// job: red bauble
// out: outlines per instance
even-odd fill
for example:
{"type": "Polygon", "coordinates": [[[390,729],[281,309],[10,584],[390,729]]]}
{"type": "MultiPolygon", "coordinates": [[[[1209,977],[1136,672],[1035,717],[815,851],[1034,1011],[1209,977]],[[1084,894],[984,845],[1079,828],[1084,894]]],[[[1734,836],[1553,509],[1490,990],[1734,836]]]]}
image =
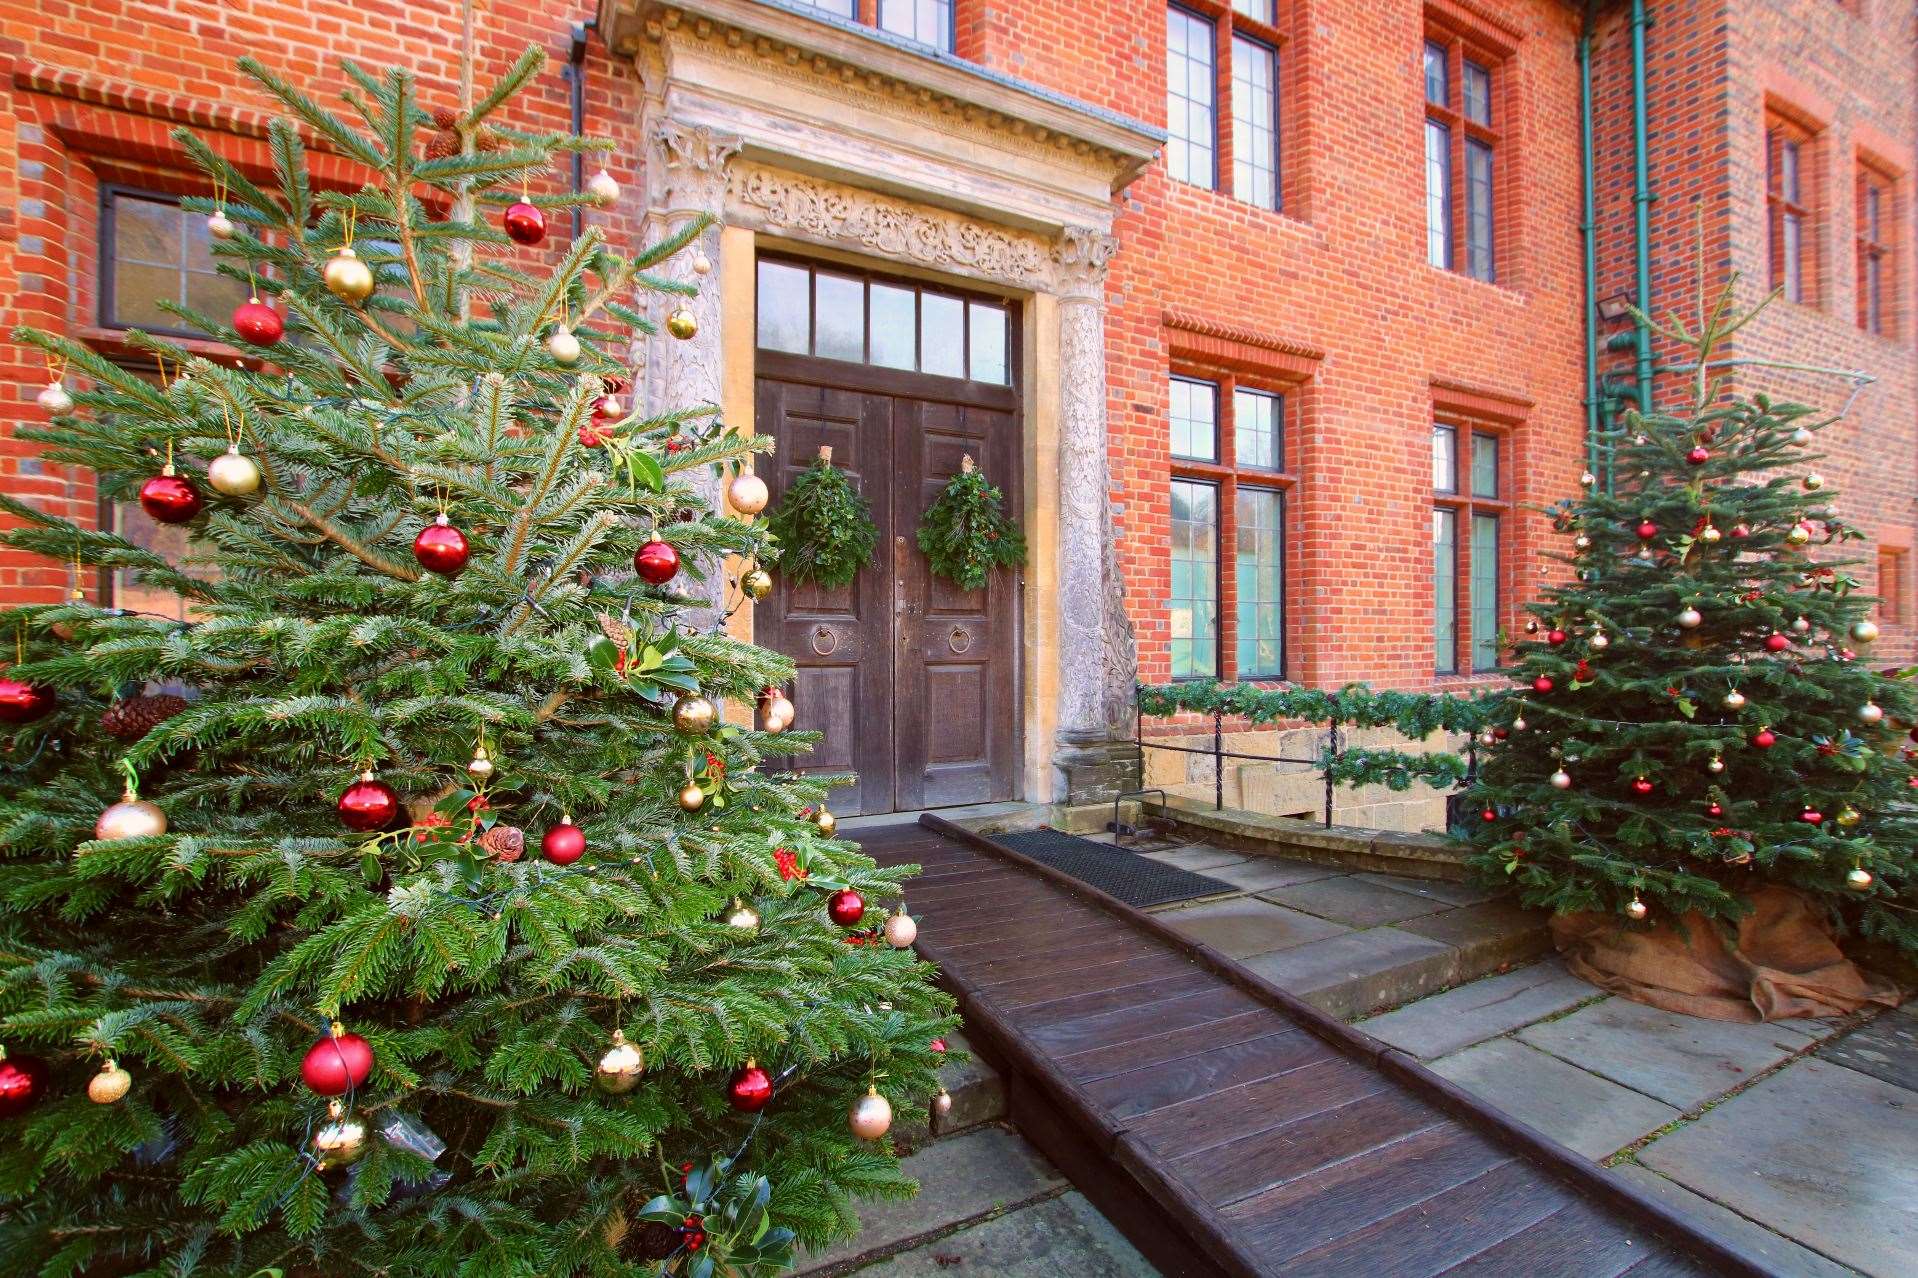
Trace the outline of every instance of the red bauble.
{"type": "Polygon", "coordinates": [[[1553,629],[1548,632],[1546,637],[1549,644],[1556,646],[1564,644],[1567,640],[1568,636],[1562,629],[1553,629]]]}
{"type": "Polygon", "coordinates": [[[943,1054],[947,1051],[947,1045],[943,1037],[938,1037],[930,1041],[929,1047],[934,1053],[943,1054]]]}
{"type": "Polygon", "coordinates": [[[7,1056],[0,1063],[0,1118],[11,1118],[23,1113],[44,1098],[49,1079],[49,1069],[41,1058],[29,1055],[7,1056]]]}
{"type": "Polygon", "coordinates": [[[1548,675],[1539,675],[1531,683],[1536,693],[1545,694],[1552,692],[1554,685],[1553,681],[1548,675]]]}
{"type": "Polygon", "coordinates": [[[1722,817],[1724,811],[1722,805],[1715,801],[1708,804],[1706,811],[1708,816],[1717,817],[1722,817]]]}
{"type": "Polygon", "coordinates": [[[1749,537],[1751,531],[1748,525],[1742,523],[1738,523],[1730,530],[1730,534],[1733,538],[1742,539],[1749,537]]]}
{"type": "Polygon", "coordinates": [[[541,846],[542,854],[548,861],[556,865],[568,865],[579,860],[586,850],[586,838],[582,830],[568,819],[546,831],[541,846]]]}
{"type": "Polygon", "coordinates": [[[546,234],[546,217],[543,211],[533,204],[522,200],[514,203],[507,208],[502,219],[503,228],[508,237],[518,244],[529,246],[540,244],[546,234]]]}
{"type": "Polygon", "coordinates": [[[1755,734],[1751,740],[1752,745],[1761,749],[1768,749],[1776,743],[1776,736],[1767,728],[1762,728],[1759,732],[1755,734]]]}
{"type": "Polygon", "coordinates": [[[368,772],[342,792],[336,803],[343,824],[355,832],[369,832],[383,828],[391,823],[398,814],[400,805],[398,795],[391,787],[368,772]]]}
{"type": "Polygon", "coordinates": [[[1788,637],[1781,633],[1774,633],[1766,637],[1764,642],[1767,650],[1775,653],[1783,651],[1789,647],[1790,641],[1788,637]]]}
{"type": "Polygon", "coordinates": [[[1692,448],[1686,455],[1686,459],[1689,464],[1696,466],[1705,464],[1710,458],[1709,450],[1701,444],[1692,448]]]}
{"type": "Polygon", "coordinates": [[[1503,741],[1508,739],[1511,731],[1505,727],[1498,727],[1493,729],[1494,740],[1503,741]]]}
{"type": "Polygon", "coordinates": [[[1639,523],[1636,528],[1636,535],[1643,540],[1649,540],[1657,535],[1658,530],[1656,525],[1648,519],[1639,523]]]}
{"type": "Polygon", "coordinates": [[[678,570],[680,559],[678,551],[670,544],[655,538],[642,545],[634,556],[634,567],[639,576],[652,585],[662,585],[673,577],[678,570]]]}
{"type": "Polygon", "coordinates": [[[191,520],[202,508],[203,500],[199,492],[188,479],[172,472],[170,466],[166,471],[145,481],[139,491],[139,502],[144,511],[159,523],[182,524],[191,520]]]}
{"type": "Polygon", "coordinates": [[[41,718],[53,709],[56,697],[53,690],[44,686],[10,678],[0,678],[0,722],[15,724],[30,722],[41,718]]]}
{"type": "Polygon", "coordinates": [[[727,1090],[728,1103],[736,1110],[749,1113],[756,1112],[764,1108],[773,1096],[773,1081],[765,1070],[749,1059],[747,1064],[734,1073],[729,1082],[727,1090]]]}
{"type": "Polygon", "coordinates": [[[1799,820],[1807,824],[1818,825],[1822,823],[1823,815],[1817,810],[1807,807],[1799,815],[1799,820]]]}
{"type": "Polygon", "coordinates": [[[1643,777],[1635,779],[1632,783],[1632,788],[1638,795],[1643,796],[1651,794],[1654,788],[1654,783],[1643,777]]]}
{"type": "Polygon", "coordinates": [[[257,346],[272,346],[283,337],[285,329],[284,320],[276,310],[253,297],[238,306],[232,314],[231,325],[241,338],[257,346]]]}
{"type": "Polygon", "coordinates": [[[301,1074],[305,1085],[318,1095],[332,1097],[362,1086],[370,1075],[375,1056],[369,1043],[359,1035],[345,1032],[336,1024],[328,1035],[319,1039],[308,1051],[302,1061],[301,1074]]]}
{"type": "Polygon", "coordinates": [[[1481,816],[1482,821],[1489,823],[1497,821],[1497,812],[1491,808],[1482,809],[1481,816]]]}
{"type": "Polygon", "coordinates": [[[830,896],[828,903],[829,916],[834,923],[844,928],[851,928],[859,924],[864,915],[866,907],[862,895],[851,889],[841,889],[830,896]]]}
{"type": "Polygon", "coordinates": [[[467,540],[461,531],[451,526],[446,516],[441,515],[436,522],[423,529],[416,538],[413,549],[417,562],[429,571],[449,577],[456,575],[466,566],[470,556],[470,548],[467,540]]]}

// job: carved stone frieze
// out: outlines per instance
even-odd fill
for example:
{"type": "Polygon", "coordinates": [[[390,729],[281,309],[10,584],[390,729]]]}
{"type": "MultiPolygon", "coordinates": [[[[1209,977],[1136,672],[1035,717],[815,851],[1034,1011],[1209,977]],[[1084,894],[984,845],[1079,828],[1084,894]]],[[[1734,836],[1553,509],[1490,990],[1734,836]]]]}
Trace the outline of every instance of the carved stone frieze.
{"type": "Polygon", "coordinates": [[[650,133],[655,158],[655,207],[666,211],[695,211],[719,213],[722,209],[730,161],[741,149],[741,138],[700,125],[692,125],[667,117],[656,120],[650,133]]]}

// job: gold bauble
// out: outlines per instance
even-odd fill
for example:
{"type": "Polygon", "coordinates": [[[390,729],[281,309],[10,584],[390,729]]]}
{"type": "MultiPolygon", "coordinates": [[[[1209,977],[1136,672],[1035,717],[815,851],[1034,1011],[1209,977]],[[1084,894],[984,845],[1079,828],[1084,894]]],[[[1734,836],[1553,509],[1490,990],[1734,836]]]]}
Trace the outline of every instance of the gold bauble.
{"type": "Polygon", "coordinates": [[[716,719],[717,712],[713,702],[697,693],[682,696],[675,702],[672,713],[674,725],[680,732],[692,735],[704,734],[711,729],[716,719]]]}
{"type": "Polygon", "coordinates": [[[236,442],[209,464],[207,472],[209,482],[217,491],[230,496],[245,496],[257,491],[261,483],[261,473],[256,463],[242,454],[236,442]]]}
{"type": "Polygon", "coordinates": [[[765,482],[753,473],[747,472],[735,476],[728,486],[727,501],[737,513],[749,516],[756,515],[765,508],[769,500],[769,491],[765,482]]]}
{"type": "Polygon", "coordinates": [[[614,1030],[612,1044],[599,1060],[595,1072],[595,1082],[601,1090],[611,1094],[623,1094],[631,1091],[638,1083],[644,1068],[643,1055],[638,1047],[627,1042],[620,1030],[614,1030]]]}
{"type": "Polygon", "coordinates": [[[835,835],[837,824],[836,816],[821,806],[815,819],[818,828],[822,834],[829,838],[835,835]]]}
{"type": "Polygon", "coordinates": [[[548,350],[557,363],[569,367],[577,363],[582,353],[581,344],[575,335],[565,326],[556,329],[549,337],[547,342],[548,350]]]}
{"type": "Polygon", "coordinates": [[[355,254],[351,248],[343,247],[324,265],[322,272],[323,281],[328,290],[343,301],[356,306],[366,301],[375,291],[376,279],[370,267],[355,254]]]}
{"type": "Polygon", "coordinates": [[[705,795],[702,789],[695,783],[689,782],[680,792],[678,798],[679,804],[683,810],[690,812],[699,810],[705,802],[705,795]]]}
{"type": "Polygon", "coordinates": [[[484,781],[494,773],[496,767],[484,745],[476,746],[472,759],[469,762],[466,769],[469,774],[477,780],[484,781]]]}
{"type": "Polygon", "coordinates": [[[1870,888],[1874,881],[1873,875],[1861,866],[1856,866],[1846,874],[1846,886],[1855,891],[1864,891],[1870,888]]]}
{"type": "Polygon", "coordinates": [[[1746,703],[1746,699],[1742,693],[1734,689],[1727,693],[1723,700],[1723,704],[1727,709],[1735,711],[1742,709],[1746,703]]]}
{"type": "Polygon", "coordinates": [[[316,1132],[311,1143],[319,1166],[323,1170],[345,1166],[356,1161],[364,1154],[366,1146],[366,1131],[363,1124],[347,1116],[341,1103],[336,1100],[329,1104],[329,1121],[316,1132]]]}
{"type": "Polygon", "coordinates": [[[1649,910],[1639,897],[1635,896],[1624,908],[1624,913],[1631,919],[1635,921],[1642,921],[1647,917],[1649,910]]]}
{"type": "Polygon", "coordinates": [[[796,713],[793,703],[782,693],[775,691],[762,700],[762,713],[764,728],[768,733],[781,733],[791,726],[796,713]]]}
{"type": "Polygon", "coordinates": [[[1883,710],[1875,703],[1869,701],[1857,709],[1857,716],[1861,722],[1870,725],[1875,725],[1881,722],[1884,716],[1883,710]]]}
{"type": "Polygon", "coordinates": [[[206,224],[209,235],[216,240],[229,240],[235,233],[236,227],[223,208],[217,208],[208,218],[206,224]]]}
{"type": "Polygon", "coordinates": [[[1794,545],[1803,545],[1810,541],[1811,534],[1806,525],[1801,522],[1793,525],[1788,531],[1786,537],[1787,541],[1794,545]]]}
{"type": "Polygon", "coordinates": [[[892,1122],[892,1107],[885,1097],[879,1094],[875,1087],[869,1087],[868,1092],[856,1100],[850,1108],[848,1118],[849,1126],[854,1135],[864,1140],[876,1140],[885,1135],[892,1122]]]}
{"type": "Polygon", "coordinates": [[[1846,804],[1839,812],[1836,817],[1837,824],[1842,827],[1849,828],[1858,825],[1862,818],[1858,810],[1846,804]]]}
{"type": "Polygon", "coordinates": [[[933,1100],[931,1106],[932,1113],[937,1117],[943,1118],[949,1115],[953,1107],[953,1099],[948,1091],[942,1087],[933,1100]]]}
{"type": "Polygon", "coordinates": [[[761,917],[757,912],[736,898],[730,912],[726,915],[725,922],[730,927],[749,932],[756,931],[761,924],[761,917]]]}
{"type": "Polygon", "coordinates": [[[109,1059],[95,1076],[88,1081],[87,1092],[90,1100],[97,1104],[107,1105],[116,1103],[128,1094],[132,1081],[130,1074],[118,1065],[115,1060],[109,1059]]]}
{"type": "Polygon", "coordinates": [[[764,600],[771,592],[774,584],[771,575],[762,569],[755,568],[747,572],[741,579],[742,591],[755,600],[764,600]]]}
{"type": "Polygon", "coordinates": [[[917,929],[915,920],[902,909],[888,917],[884,925],[883,932],[887,943],[894,948],[901,949],[910,948],[916,939],[917,929]]]}
{"type": "Polygon", "coordinates": [[[1803,487],[1808,491],[1816,491],[1822,488],[1825,482],[1821,474],[1813,472],[1804,476],[1801,482],[1803,487]]]}
{"type": "Polygon", "coordinates": [[[586,182],[586,192],[596,206],[602,208],[608,207],[617,201],[620,195],[619,183],[602,167],[586,182]]]}
{"type": "Polygon", "coordinates": [[[1716,526],[1708,524],[1699,534],[1701,540],[1707,543],[1716,543],[1721,540],[1722,534],[1716,526]]]}
{"type": "Polygon", "coordinates": [[[1870,643],[1879,637],[1879,627],[1873,622],[1868,619],[1861,619],[1853,624],[1850,629],[1850,636],[1857,643],[1870,643]]]}
{"type": "Polygon", "coordinates": [[[689,340],[698,333],[698,322],[692,311],[682,304],[670,314],[666,321],[666,328],[670,335],[679,340],[689,340]]]}
{"type": "Polygon", "coordinates": [[[120,801],[106,808],[96,821],[95,840],[110,841],[154,837],[166,833],[168,827],[164,812],[155,804],[140,799],[129,789],[120,801]]]}

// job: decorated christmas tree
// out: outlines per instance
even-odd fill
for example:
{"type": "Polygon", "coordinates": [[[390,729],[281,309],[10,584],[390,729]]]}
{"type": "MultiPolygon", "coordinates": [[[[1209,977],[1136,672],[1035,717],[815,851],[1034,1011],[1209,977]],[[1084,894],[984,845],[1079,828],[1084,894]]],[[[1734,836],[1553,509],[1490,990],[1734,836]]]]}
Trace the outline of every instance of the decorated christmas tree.
{"type": "MultiPolygon", "coordinates": [[[[620,198],[603,172],[579,194],[527,197],[553,182],[554,159],[598,144],[506,128],[497,112],[541,70],[535,50],[468,106],[428,115],[407,76],[348,69],[350,122],[256,65],[242,65],[291,116],[271,125],[272,181],[256,182],[182,131],[220,198],[188,203],[208,219],[221,271],[256,289],[230,319],[174,308],[183,325],[236,349],[244,363],[135,335],[161,372],[158,382],[42,332],[18,333],[66,374],[41,397],[57,418],[20,435],[193,539],[188,564],[7,498],[12,545],[183,596],[188,622],[97,606],[86,597],[0,613],[13,663],[0,680],[0,1250],[7,1273],[759,1274],[784,1268],[795,1245],[846,1233],[856,1197],[909,1193],[884,1135],[891,1119],[931,1105],[950,1004],[911,953],[912,920],[882,913],[901,881],[835,838],[821,786],[759,771],[762,754],[790,754],[787,660],[729,637],[722,624],[768,550],[749,444],[702,404],[642,417],[620,399],[625,353],[645,325],[633,290],[690,291],[648,273],[675,252],[696,253],[705,224],[623,257],[593,228],[564,246],[549,240],[549,211],[620,198]],[[364,185],[319,186],[306,150],[311,141],[361,173],[364,185]],[[700,499],[716,471],[739,518],[700,499]]],[[[691,312],[677,309],[668,331],[692,339],[691,312]]]]}
{"type": "Polygon", "coordinates": [[[1534,605],[1509,671],[1520,684],[1482,751],[1470,837],[1478,870],[1517,886],[1525,902],[1565,914],[1594,911],[1652,926],[1693,915],[1730,924],[1746,913],[1758,885],[1782,884],[1820,903],[1833,923],[1918,951],[1912,892],[1918,877],[1918,824],[1911,806],[1914,778],[1906,736],[1918,712],[1906,669],[1882,669],[1870,660],[1877,629],[1845,545],[1862,536],[1833,509],[1831,489],[1815,471],[1817,432],[1833,421],[1804,405],[1731,395],[1710,375],[1715,351],[1756,312],[1733,315],[1730,287],[1688,327],[1675,316],[1659,331],[1693,353],[1690,404],[1680,412],[1630,413],[1600,444],[1614,458],[1610,479],[1588,474],[1584,493],[1547,510],[1566,543],[1567,578],[1534,605]]]}

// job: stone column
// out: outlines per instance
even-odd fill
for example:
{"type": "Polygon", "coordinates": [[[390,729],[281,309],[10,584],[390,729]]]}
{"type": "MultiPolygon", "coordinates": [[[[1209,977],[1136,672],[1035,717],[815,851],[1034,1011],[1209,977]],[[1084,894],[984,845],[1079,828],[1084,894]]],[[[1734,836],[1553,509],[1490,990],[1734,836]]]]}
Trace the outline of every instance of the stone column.
{"type": "MultiPolygon", "coordinates": [[[[654,275],[698,286],[698,296],[646,295],[643,307],[658,331],[635,345],[636,399],[649,412],[704,405],[720,406],[723,401],[722,317],[719,264],[721,239],[717,223],[692,244],[655,268],[654,275]],[[665,333],[665,318],[683,301],[697,319],[698,332],[685,341],[665,333]],[[702,276],[693,266],[702,254],[713,268],[702,276]]],[[[740,138],[660,116],[647,128],[647,208],[641,244],[652,244],[676,234],[701,215],[721,216],[725,206],[729,163],[741,146],[740,138]]],[[[681,477],[715,509],[721,508],[720,480],[703,467],[681,477]]],[[[714,572],[696,591],[717,605],[725,588],[724,573],[714,572]]],[[[717,619],[702,610],[695,623],[708,624],[717,619]]]]}
{"type": "Polygon", "coordinates": [[[1096,802],[1129,785],[1130,754],[1113,750],[1128,716],[1137,663],[1133,637],[1124,612],[1109,497],[1104,286],[1107,265],[1118,244],[1111,234],[1069,226],[1052,249],[1059,279],[1059,605],[1060,649],[1058,732],[1054,761],[1061,773],[1068,803],[1096,802]]]}

